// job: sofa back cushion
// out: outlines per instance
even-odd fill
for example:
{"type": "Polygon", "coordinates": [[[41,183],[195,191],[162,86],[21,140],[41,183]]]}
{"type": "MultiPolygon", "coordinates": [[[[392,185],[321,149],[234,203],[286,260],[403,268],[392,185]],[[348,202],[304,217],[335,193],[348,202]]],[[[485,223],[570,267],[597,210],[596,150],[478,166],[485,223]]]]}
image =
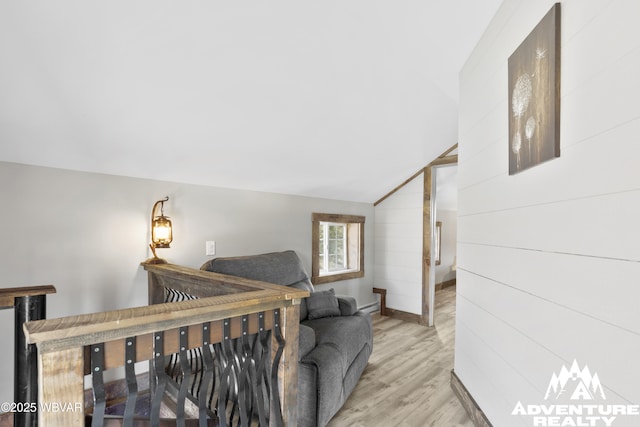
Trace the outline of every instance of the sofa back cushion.
{"type": "Polygon", "coordinates": [[[334,289],[332,288],[328,290],[315,292],[311,293],[307,300],[308,319],[312,320],[327,317],[341,316],[338,299],[336,298],[334,289]]]}
{"type": "MultiPolygon", "coordinates": [[[[288,251],[236,257],[216,258],[208,261],[201,266],[202,270],[209,271],[286,286],[290,286],[312,292],[314,289],[300,259],[293,250],[288,251]]],[[[303,299],[300,309],[300,315],[301,321],[307,319],[307,310],[305,298],[303,299]]]]}

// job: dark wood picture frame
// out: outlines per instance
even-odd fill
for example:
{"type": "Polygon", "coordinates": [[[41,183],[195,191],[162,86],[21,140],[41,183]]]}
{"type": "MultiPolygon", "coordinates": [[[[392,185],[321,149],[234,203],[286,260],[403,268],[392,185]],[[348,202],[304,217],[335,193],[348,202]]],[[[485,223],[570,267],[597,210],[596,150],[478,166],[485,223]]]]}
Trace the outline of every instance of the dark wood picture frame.
{"type": "Polygon", "coordinates": [[[560,4],[557,2],[508,59],[509,103],[509,175],[515,174],[552,159],[560,155],[560,4]]]}

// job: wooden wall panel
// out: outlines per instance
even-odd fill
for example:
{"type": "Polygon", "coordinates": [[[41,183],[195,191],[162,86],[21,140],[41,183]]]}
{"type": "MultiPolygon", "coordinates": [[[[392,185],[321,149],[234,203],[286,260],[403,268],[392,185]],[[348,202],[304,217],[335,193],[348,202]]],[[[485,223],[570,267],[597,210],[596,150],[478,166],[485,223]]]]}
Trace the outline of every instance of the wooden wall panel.
{"type": "MultiPolygon", "coordinates": [[[[588,313],[578,313],[553,300],[545,299],[483,277],[468,278],[461,274],[460,282],[475,282],[476,286],[463,286],[458,289],[461,301],[468,301],[475,309],[470,309],[460,302],[458,308],[467,313],[460,318],[461,323],[477,325],[478,336],[485,343],[494,342],[499,344],[493,350],[502,356],[506,365],[514,366],[538,388],[546,390],[551,374],[575,359],[598,372],[605,390],[612,392],[612,396],[618,396],[618,401],[640,401],[640,391],[636,385],[640,379],[640,371],[629,366],[632,356],[640,353],[640,342],[637,338],[638,334],[612,325],[588,313]],[[523,335],[530,340],[523,349],[534,354],[531,349],[536,346],[559,358],[555,367],[544,363],[544,359],[531,358],[532,366],[522,365],[518,359],[506,357],[511,353],[510,347],[521,345],[523,335]],[[484,315],[492,316],[510,327],[508,335],[499,335],[496,330],[482,327],[484,315]]],[[[521,398],[517,393],[511,393],[513,406],[521,398]]]]}
{"type": "Polygon", "coordinates": [[[596,317],[611,325],[640,334],[637,309],[640,298],[640,288],[635,281],[628,278],[640,277],[640,262],[622,262],[613,259],[578,256],[570,254],[559,254],[542,251],[518,250],[511,248],[464,244],[460,244],[458,250],[462,262],[458,264],[460,277],[464,277],[469,272],[481,272],[486,276],[498,283],[503,283],[520,291],[545,300],[553,301],[572,310],[596,317]],[[628,295],[622,300],[619,295],[628,295]]]}
{"type": "Polygon", "coordinates": [[[378,204],[375,208],[375,265],[374,269],[375,287],[387,289],[386,303],[388,308],[399,310],[415,314],[421,314],[421,302],[419,297],[422,293],[422,240],[423,226],[422,222],[423,200],[423,174],[419,174],[411,181],[378,204]]]}
{"type": "MultiPolygon", "coordinates": [[[[491,366],[491,382],[506,393],[518,394],[518,399],[535,401],[545,394],[551,373],[544,372],[545,369],[553,371],[562,363],[561,359],[545,348],[537,345],[528,337],[494,315],[490,314],[482,307],[472,303],[467,298],[462,298],[457,304],[472,316],[473,322],[459,321],[457,327],[460,331],[460,350],[472,356],[474,351],[483,351],[483,358],[494,361],[487,363],[491,366]],[[490,335],[484,335],[482,331],[490,328],[496,332],[490,335]],[[505,343],[504,336],[510,336],[510,341],[505,343]]],[[[474,357],[473,363],[479,365],[485,365],[479,357],[474,357]]]]}
{"type": "Polygon", "coordinates": [[[637,243],[637,238],[640,234],[640,222],[635,220],[640,217],[640,207],[634,202],[640,199],[640,190],[636,191],[610,194],[605,196],[538,205],[527,208],[504,210],[492,213],[464,216],[459,218],[459,229],[465,234],[459,240],[463,243],[478,243],[483,244],[603,257],[636,261],[640,261],[640,247],[637,243]]]}
{"type": "Polygon", "coordinates": [[[563,23],[564,47],[563,60],[567,65],[563,71],[565,77],[562,83],[562,96],[581,86],[590,86],[589,81],[594,75],[610,67],[610,65],[636,48],[640,42],[637,37],[635,26],[640,15],[640,3],[632,0],[614,1],[600,0],[596,1],[583,2],[578,6],[571,2],[563,4],[566,17],[563,23]],[[593,54],[593,49],[599,49],[597,56],[593,54]],[[612,26],[612,21],[617,24],[612,26]],[[625,9],[625,13],[619,12],[625,9]]]}
{"type": "MultiPolygon", "coordinates": [[[[554,3],[550,1],[529,2],[506,0],[462,70],[460,78],[458,264],[458,296],[455,371],[494,426],[528,425],[510,413],[517,401],[529,399],[529,403],[542,405],[551,374],[576,359],[598,373],[608,398],[607,403],[640,404],[640,366],[635,362],[640,351],[639,275],[640,271],[640,173],[637,165],[640,158],[640,78],[640,29],[636,23],[640,10],[640,2],[629,0],[562,1],[561,157],[513,176],[508,176],[508,138],[507,59],[554,3]],[[619,43],[612,47],[609,34],[619,43]]],[[[637,419],[618,420],[615,425],[637,425],[637,419]]]]}
{"type": "MultiPolygon", "coordinates": [[[[597,197],[608,194],[634,190],[640,187],[640,176],[634,166],[636,159],[640,158],[640,144],[628,136],[640,131],[640,118],[595,136],[588,140],[565,149],[559,158],[538,166],[536,171],[544,171],[540,173],[522,174],[508,177],[506,160],[485,158],[487,166],[483,170],[473,163],[461,162],[462,170],[470,167],[479,179],[473,185],[468,178],[459,190],[459,214],[463,216],[480,213],[539,205],[551,202],[562,201],[590,197],[597,197]],[[624,157],[616,155],[615,163],[612,159],[613,154],[603,158],[603,148],[614,153],[625,153],[624,157]],[[489,165],[493,166],[495,173],[492,178],[486,170],[489,165]],[[572,170],[572,177],[567,177],[566,170],[572,170]],[[576,186],[576,180],[582,185],[576,186]]],[[[506,158],[506,147],[502,147],[502,157],[506,158]]],[[[495,154],[500,154],[499,150],[491,150],[495,154]]]]}
{"type": "Polygon", "coordinates": [[[456,335],[465,341],[461,346],[456,345],[456,373],[463,372],[461,379],[480,408],[488,417],[493,426],[524,427],[530,427],[531,423],[527,424],[521,418],[510,415],[512,408],[511,403],[503,397],[509,390],[509,382],[505,383],[501,376],[508,372],[509,366],[481,341],[478,336],[467,332],[464,327],[457,328],[456,335]],[[507,390],[501,387],[500,382],[507,385],[507,390]]]}

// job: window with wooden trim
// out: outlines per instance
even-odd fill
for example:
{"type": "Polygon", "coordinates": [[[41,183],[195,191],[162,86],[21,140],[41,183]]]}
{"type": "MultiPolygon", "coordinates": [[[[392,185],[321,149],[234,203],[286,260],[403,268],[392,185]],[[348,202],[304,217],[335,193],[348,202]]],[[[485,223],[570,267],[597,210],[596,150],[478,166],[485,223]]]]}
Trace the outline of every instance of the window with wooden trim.
{"type": "Polygon", "coordinates": [[[314,213],[312,217],[312,280],[314,284],[326,283],[360,277],[364,277],[364,228],[365,216],[314,213]]]}

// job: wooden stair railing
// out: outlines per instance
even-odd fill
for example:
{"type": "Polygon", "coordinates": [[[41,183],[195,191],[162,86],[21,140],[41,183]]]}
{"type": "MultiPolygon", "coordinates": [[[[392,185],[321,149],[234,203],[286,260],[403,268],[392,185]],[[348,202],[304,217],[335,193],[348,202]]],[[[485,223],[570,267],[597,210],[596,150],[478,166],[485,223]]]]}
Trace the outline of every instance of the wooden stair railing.
{"type": "Polygon", "coordinates": [[[149,361],[149,374],[152,381],[148,425],[162,426],[160,408],[167,395],[176,401],[176,426],[190,425],[187,407],[196,408],[195,416],[200,426],[209,425],[215,417],[217,425],[296,425],[296,395],[299,318],[299,302],[309,293],[300,290],[167,264],[142,264],[149,274],[149,298],[153,305],[92,314],[29,322],[24,325],[27,341],[38,346],[40,408],[51,408],[40,412],[40,426],[84,426],[84,388],[85,374],[90,372],[94,396],[92,426],[112,425],[110,418],[104,416],[105,403],[103,371],[124,366],[129,392],[123,422],[125,426],[140,425],[139,414],[133,413],[138,394],[133,366],[135,362],[149,361]],[[177,361],[178,374],[167,373],[167,361],[170,357],[177,361]],[[166,296],[179,291],[185,300],[177,302],[163,302],[166,296]]]}
{"type": "Polygon", "coordinates": [[[37,410],[37,354],[35,346],[27,345],[22,325],[26,322],[32,320],[40,320],[46,318],[46,296],[56,292],[55,286],[49,285],[31,286],[0,289],[0,309],[14,308],[14,404],[23,406],[28,405],[28,410],[16,410],[21,408],[10,408],[15,411],[13,415],[13,426],[29,427],[37,425],[37,412],[31,410],[34,404],[37,410]]]}

